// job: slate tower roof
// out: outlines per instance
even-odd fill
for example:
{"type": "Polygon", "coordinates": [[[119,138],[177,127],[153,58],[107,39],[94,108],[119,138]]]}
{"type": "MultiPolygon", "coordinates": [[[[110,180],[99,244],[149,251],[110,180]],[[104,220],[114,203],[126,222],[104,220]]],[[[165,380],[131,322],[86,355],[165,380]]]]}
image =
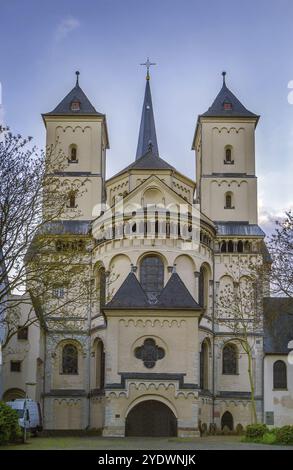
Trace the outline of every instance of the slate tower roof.
{"type": "Polygon", "coordinates": [[[148,73],[146,80],[146,85],[140,126],[138,142],[136,154],[136,160],[140,159],[143,156],[147,153],[151,146],[153,154],[156,158],[159,154],[157,140],[155,125],[153,109],[151,93],[150,84],[150,77],[148,73]]]}
{"type": "Polygon", "coordinates": [[[89,100],[88,98],[79,85],[79,72],[76,72],[76,82],[75,86],[55,108],[54,110],[44,115],[90,115],[103,116],[103,114],[96,111],[96,110],[89,100]]]}
{"type": "Polygon", "coordinates": [[[225,81],[226,72],[223,72],[223,84],[221,89],[214,101],[207,111],[200,116],[205,117],[249,117],[258,118],[259,116],[253,113],[244,107],[244,106],[239,100],[231,91],[226,85],[226,79],[225,81]]]}

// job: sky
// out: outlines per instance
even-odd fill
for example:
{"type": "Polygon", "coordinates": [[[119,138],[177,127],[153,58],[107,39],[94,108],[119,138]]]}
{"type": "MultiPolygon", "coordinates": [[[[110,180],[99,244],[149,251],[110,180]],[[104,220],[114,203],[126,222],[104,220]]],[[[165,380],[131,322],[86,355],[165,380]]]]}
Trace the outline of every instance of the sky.
{"type": "Polygon", "coordinates": [[[270,231],[274,221],[293,205],[293,2],[289,0],[268,1],[260,0],[204,0],[67,0],[51,0],[47,2],[36,0],[0,0],[0,80],[2,84],[5,121],[14,132],[32,136],[39,147],[45,146],[45,130],[40,114],[51,111],[75,84],[75,71],[80,70],[80,84],[97,111],[106,113],[110,140],[110,149],[107,154],[107,177],[111,176],[134,160],[136,150],[145,83],[145,69],[139,65],[148,57],[158,64],[151,69],[151,86],[160,156],[189,177],[195,177],[195,156],[190,147],[198,114],[206,111],[221,88],[223,70],[227,71],[226,84],[249,110],[262,115],[256,131],[256,164],[258,180],[259,222],[265,230],[270,231]]]}

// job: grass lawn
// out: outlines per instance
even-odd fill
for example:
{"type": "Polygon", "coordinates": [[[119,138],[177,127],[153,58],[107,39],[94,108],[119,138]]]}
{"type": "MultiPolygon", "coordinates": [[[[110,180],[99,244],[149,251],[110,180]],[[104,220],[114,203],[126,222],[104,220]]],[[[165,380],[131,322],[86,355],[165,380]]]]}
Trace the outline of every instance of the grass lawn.
{"type": "Polygon", "coordinates": [[[17,444],[1,446],[0,450],[92,450],[96,451],[103,450],[133,450],[137,449],[164,450],[190,450],[205,450],[209,449],[213,450],[222,449],[241,450],[258,449],[275,450],[273,449],[284,450],[292,450],[293,446],[282,446],[258,444],[254,443],[242,442],[241,437],[235,436],[212,436],[200,438],[118,438],[106,438],[95,436],[89,436],[71,437],[44,437],[30,438],[26,444],[17,444]]]}

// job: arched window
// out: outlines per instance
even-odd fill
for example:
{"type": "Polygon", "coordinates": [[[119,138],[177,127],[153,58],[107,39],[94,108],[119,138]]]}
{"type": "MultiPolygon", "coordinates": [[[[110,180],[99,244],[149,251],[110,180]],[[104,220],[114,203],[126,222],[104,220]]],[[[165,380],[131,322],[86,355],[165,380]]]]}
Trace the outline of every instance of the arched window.
{"type": "Polygon", "coordinates": [[[221,245],[221,252],[223,253],[227,252],[227,250],[226,241],[223,241],[221,245]]]}
{"type": "Polygon", "coordinates": [[[223,364],[222,373],[225,374],[233,375],[237,374],[237,349],[235,345],[231,344],[226,344],[223,349],[223,364]]]}
{"type": "Polygon", "coordinates": [[[232,163],[232,148],[230,147],[226,147],[225,150],[225,163],[232,163]]]}
{"type": "Polygon", "coordinates": [[[69,194],[69,203],[68,207],[71,208],[76,208],[76,195],[74,191],[71,191],[69,194]]]}
{"type": "Polygon", "coordinates": [[[103,342],[99,340],[96,345],[96,349],[95,353],[96,359],[96,388],[100,390],[104,388],[104,384],[105,366],[105,356],[103,342]]]}
{"type": "Polygon", "coordinates": [[[202,265],[200,269],[199,282],[199,305],[206,307],[207,301],[207,274],[205,269],[202,265]]]}
{"type": "Polygon", "coordinates": [[[232,194],[231,192],[227,192],[225,195],[225,209],[232,209],[234,208],[232,204],[233,200],[232,202],[232,194]]]}
{"type": "Polygon", "coordinates": [[[228,252],[230,253],[234,251],[233,241],[231,240],[229,240],[228,245],[228,252]]]}
{"type": "Polygon", "coordinates": [[[103,267],[101,267],[98,272],[97,275],[97,284],[98,296],[100,308],[100,313],[105,305],[106,299],[106,277],[105,268],[103,267]]]}
{"type": "Polygon", "coordinates": [[[77,146],[74,144],[73,144],[69,146],[69,156],[68,158],[70,162],[77,162],[77,146]]]}
{"type": "Polygon", "coordinates": [[[200,353],[200,388],[203,390],[208,390],[208,368],[209,352],[208,345],[206,341],[203,341],[200,353]]]}
{"type": "Polygon", "coordinates": [[[151,302],[155,302],[158,296],[163,288],[164,284],[164,266],[162,261],[160,257],[155,255],[148,255],[141,260],[140,271],[140,280],[142,287],[146,293],[148,297],[151,302]]]}
{"type": "Polygon", "coordinates": [[[71,375],[78,374],[78,351],[76,347],[72,344],[68,344],[63,347],[62,354],[62,374],[66,374],[71,375]]]}
{"type": "Polygon", "coordinates": [[[240,241],[238,241],[237,248],[237,252],[239,253],[243,253],[243,243],[240,239],[240,241]]]}
{"type": "Polygon", "coordinates": [[[281,360],[277,360],[279,361],[274,362],[273,369],[273,385],[274,389],[287,389],[287,367],[285,362],[281,360]]]}
{"type": "Polygon", "coordinates": [[[224,427],[227,427],[231,432],[233,429],[234,425],[233,421],[233,417],[231,413],[228,411],[227,411],[222,415],[221,422],[221,429],[223,430],[224,427]]]}

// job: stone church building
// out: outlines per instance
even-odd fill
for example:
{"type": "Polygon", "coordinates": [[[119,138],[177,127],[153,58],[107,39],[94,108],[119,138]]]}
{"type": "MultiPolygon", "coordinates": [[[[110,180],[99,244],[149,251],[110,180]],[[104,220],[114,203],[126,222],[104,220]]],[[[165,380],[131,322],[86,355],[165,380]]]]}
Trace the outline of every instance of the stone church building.
{"type": "MultiPolygon", "coordinates": [[[[99,301],[87,298],[77,311],[73,311],[65,328],[60,314],[51,319],[38,336],[39,351],[37,398],[43,403],[44,427],[50,430],[100,429],[104,436],[132,436],[139,435],[194,436],[211,427],[235,429],[250,423],[252,418],[247,355],[238,341],[234,332],[217,321],[218,298],[225,285],[234,285],[228,267],[257,259],[262,263],[270,262],[264,242],[265,234],[258,225],[257,182],[255,171],[255,131],[260,117],[248,110],[227,87],[224,72],[222,87],[209,108],[198,116],[192,143],[196,165],[196,175],[184,175],[160,156],[156,131],[148,70],[136,155],[132,163],[107,180],[105,176],[109,144],[106,116],[97,111],[79,85],[78,74],[76,85],[53,110],[43,115],[48,145],[60,149],[66,157],[66,167],[59,176],[70,183],[84,182],[86,189],[81,195],[70,194],[67,213],[51,233],[57,250],[65,250],[68,240],[78,246],[94,287],[99,293],[99,301]]],[[[254,380],[256,409],[259,421],[265,420],[265,412],[274,412],[272,400],[264,410],[264,332],[262,322],[258,331],[251,332],[249,339],[252,350],[252,375],[254,380]]],[[[66,287],[57,283],[52,296],[56,299],[66,296],[66,287]]],[[[282,352],[271,347],[269,354],[280,353],[278,359],[286,365],[286,348],[282,345],[282,352]]],[[[268,361],[266,367],[268,377],[272,377],[273,360],[268,361]]]]}

